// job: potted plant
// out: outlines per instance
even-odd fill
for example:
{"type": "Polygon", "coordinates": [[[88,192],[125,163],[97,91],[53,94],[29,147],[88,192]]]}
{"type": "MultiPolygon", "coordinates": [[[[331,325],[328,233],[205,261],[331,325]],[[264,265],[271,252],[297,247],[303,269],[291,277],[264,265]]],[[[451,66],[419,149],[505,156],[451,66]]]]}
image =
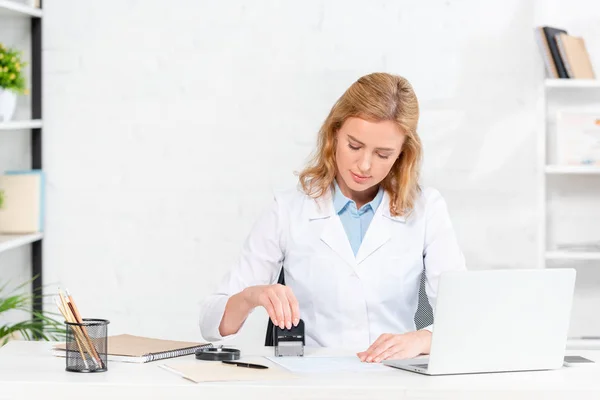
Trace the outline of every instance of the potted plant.
{"type": "Polygon", "coordinates": [[[12,339],[39,340],[51,340],[64,341],[66,332],[64,323],[62,319],[57,320],[52,316],[58,316],[58,313],[47,311],[40,312],[32,310],[33,303],[37,301],[41,301],[43,296],[38,294],[20,293],[22,288],[31,284],[32,280],[28,280],[10,291],[6,290],[8,284],[4,283],[0,286],[0,347],[12,339]],[[4,317],[7,313],[14,311],[23,311],[32,317],[15,323],[9,323],[4,317]]]}
{"type": "Polygon", "coordinates": [[[10,121],[14,113],[18,94],[27,94],[23,69],[25,65],[21,59],[22,53],[16,49],[8,48],[0,42],[0,122],[5,122],[10,121]]]}

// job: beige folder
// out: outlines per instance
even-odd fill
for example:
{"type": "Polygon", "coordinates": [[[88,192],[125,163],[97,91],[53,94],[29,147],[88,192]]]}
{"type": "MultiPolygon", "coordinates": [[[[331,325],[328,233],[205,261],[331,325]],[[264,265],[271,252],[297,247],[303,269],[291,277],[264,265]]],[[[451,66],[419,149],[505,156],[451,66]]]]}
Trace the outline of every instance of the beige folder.
{"type": "Polygon", "coordinates": [[[557,45],[562,59],[568,74],[569,78],[582,79],[595,79],[595,75],[591,61],[585,45],[584,38],[572,36],[565,34],[558,34],[556,38],[557,45]]]}
{"type": "Polygon", "coordinates": [[[196,361],[181,363],[172,363],[158,365],[162,368],[170,371],[196,383],[203,382],[238,381],[261,381],[284,380],[294,379],[299,376],[283,369],[265,358],[261,357],[248,357],[239,361],[241,361],[269,366],[269,369],[257,369],[237,366],[215,361],[196,361]]]}
{"type": "Polygon", "coordinates": [[[42,230],[42,179],[41,174],[33,173],[31,174],[0,175],[0,189],[3,193],[4,200],[2,208],[0,208],[0,233],[18,234],[38,232],[42,230]]]}

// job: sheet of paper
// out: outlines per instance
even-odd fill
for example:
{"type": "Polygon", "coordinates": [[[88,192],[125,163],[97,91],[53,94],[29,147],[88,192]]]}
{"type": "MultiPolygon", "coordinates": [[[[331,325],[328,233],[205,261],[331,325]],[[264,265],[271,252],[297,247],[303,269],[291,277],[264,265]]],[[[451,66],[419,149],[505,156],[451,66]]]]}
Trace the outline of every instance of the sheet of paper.
{"type": "Polygon", "coordinates": [[[236,381],[259,381],[282,380],[293,379],[297,377],[292,373],[278,366],[268,362],[263,358],[254,360],[244,359],[244,361],[257,363],[258,364],[268,365],[269,369],[256,369],[241,367],[210,361],[196,361],[181,363],[170,363],[160,364],[168,370],[196,383],[203,382],[236,381]]]}
{"type": "Polygon", "coordinates": [[[363,363],[356,356],[340,357],[324,357],[306,356],[304,357],[266,357],[271,361],[283,367],[289,371],[296,373],[323,373],[346,372],[354,372],[363,373],[368,372],[389,371],[390,368],[378,363],[363,363]]]}

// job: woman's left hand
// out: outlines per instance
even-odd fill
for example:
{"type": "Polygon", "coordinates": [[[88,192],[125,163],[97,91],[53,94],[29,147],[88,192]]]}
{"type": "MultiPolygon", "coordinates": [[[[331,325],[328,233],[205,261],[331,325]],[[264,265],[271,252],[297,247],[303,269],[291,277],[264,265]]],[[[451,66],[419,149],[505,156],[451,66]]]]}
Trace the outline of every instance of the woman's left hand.
{"type": "Polygon", "coordinates": [[[431,332],[427,330],[421,330],[402,334],[383,334],[365,351],[357,353],[361,361],[372,362],[379,362],[386,359],[401,359],[412,358],[422,354],[429,354],[431,342],[431,332]]]}

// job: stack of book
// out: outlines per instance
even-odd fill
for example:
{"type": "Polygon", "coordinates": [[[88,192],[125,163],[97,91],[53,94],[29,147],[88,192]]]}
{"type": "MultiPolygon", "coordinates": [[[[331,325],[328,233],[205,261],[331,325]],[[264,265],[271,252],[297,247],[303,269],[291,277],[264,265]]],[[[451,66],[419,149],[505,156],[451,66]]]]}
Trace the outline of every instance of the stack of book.
{"type": "Polygon", "coordinates": [[[543,26],[535,28],[536,39],[541,50],[545,66],[547,76],[550,78],[579,79],[595,79],[595,75],[589,55],[583,38],[569,35],[565,29],[547,26],[543,26]]]}

